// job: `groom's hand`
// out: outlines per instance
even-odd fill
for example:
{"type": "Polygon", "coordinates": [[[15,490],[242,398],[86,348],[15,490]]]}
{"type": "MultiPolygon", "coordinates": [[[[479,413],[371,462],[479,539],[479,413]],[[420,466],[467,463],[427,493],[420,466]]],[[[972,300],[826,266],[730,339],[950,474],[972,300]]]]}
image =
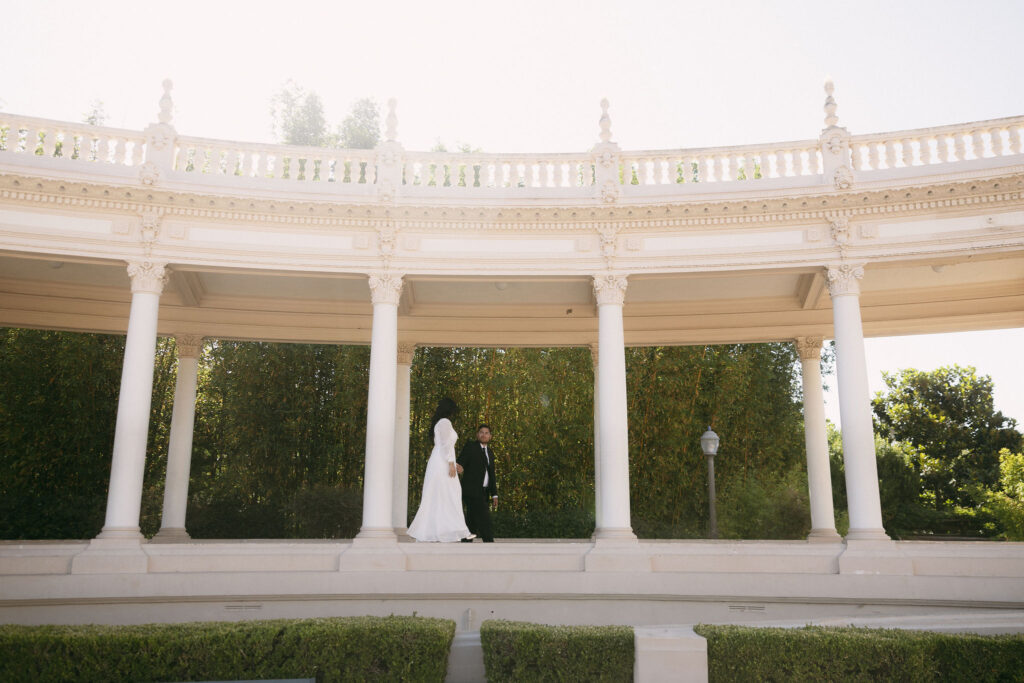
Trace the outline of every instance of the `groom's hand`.
{"type": "Polygon", "coordinates": [[[492,507],[495,511],[496,510],[498,505],[498,499],[496,495],[492,499],[492,507]]]}
{"type": "Polygon", "coordinates": [[[456,464],[456,469],[458,473],[458,474],[462,474],[464,471],[464,469],[462,465],[456,464]]]}

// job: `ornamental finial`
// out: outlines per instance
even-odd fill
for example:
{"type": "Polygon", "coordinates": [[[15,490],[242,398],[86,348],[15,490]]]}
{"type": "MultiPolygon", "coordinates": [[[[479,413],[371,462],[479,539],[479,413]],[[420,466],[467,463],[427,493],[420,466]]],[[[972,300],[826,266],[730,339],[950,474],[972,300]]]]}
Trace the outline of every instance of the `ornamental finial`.
{"type": "Polygon", "coordinates": [[[388,100],[388,105],[389,111],[386,120],[386,140],[391,143],[397,139],[397,127],[398,121],[396,112],[397,106],[397,101],[394,97],[388,100]]]}
{"type": "Polygon", "coordinates": [[[602,114],[599,121],[600,129],[600,142],[607,143],[611,141],[610,119],[608,112],[609,104],[608,98],[603,98],[600,103],[602,114]]]}
{"type": "Polygon", "coordinates": [[[838,118],[836,115],[837,104],[833,96],[834,88],[834,84],[830,77],[825,80],[824,88],[827,96],[825,101],[824,110],[826,114],[825,121],[826,126],[830,127],[838,125],[838,118]]]}
{"type": "Polygon", "coordinates": [[[172,120],[172,116],[173,102],[170,94],[173,86],[172,79],[166,79],[162,82],[163,94],[159,101],[160,110],[158,115],[158,119],[161,124],[170,124],[172,120]]]}

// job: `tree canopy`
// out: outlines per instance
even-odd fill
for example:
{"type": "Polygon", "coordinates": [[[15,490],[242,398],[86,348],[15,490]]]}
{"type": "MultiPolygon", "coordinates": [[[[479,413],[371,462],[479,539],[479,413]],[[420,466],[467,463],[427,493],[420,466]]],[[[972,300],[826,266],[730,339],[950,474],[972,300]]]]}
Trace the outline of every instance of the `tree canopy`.
{"type": "Polygon", "coordinates": [[[876,394],[873,406],[879,433],[890,441],[911,443],[914,448],[910,458],[925,491],[937,509],[949,504],[970,505],[979,502],[973,487],[994,488],[999,482],[999,453],[1001,449],[1021,450],[1022,438],[1014,420],[1005,416],[994,408],[992,379],[987,376],[979,376],[975,368],[954,365],[929,372],[911,369],[883,375],[887,391],[876,394]]]}

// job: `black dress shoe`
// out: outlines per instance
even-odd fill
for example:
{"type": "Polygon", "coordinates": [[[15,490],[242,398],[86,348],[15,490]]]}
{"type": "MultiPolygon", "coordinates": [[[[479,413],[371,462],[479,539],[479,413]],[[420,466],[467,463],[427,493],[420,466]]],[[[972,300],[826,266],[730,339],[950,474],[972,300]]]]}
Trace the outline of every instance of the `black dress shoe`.
{"type": "Polygon", "coordinates": [[[463,543],[472,543],[474,539],[470,538],[464,538],[460,540],[463,543]]]}

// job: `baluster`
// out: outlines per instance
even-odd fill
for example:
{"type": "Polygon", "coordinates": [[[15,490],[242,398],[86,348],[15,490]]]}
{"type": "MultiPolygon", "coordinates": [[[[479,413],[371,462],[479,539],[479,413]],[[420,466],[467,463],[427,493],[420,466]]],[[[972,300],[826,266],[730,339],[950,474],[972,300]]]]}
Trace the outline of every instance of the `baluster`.
{"type": "Polygon", "coordinates": [[[50,130],[48,131],[43,131],[42,150],[43,156],[48,158],[54,156],[57,137],[57,130],[50,130]]]}
{"type": "Polygon", "coordinates": [[[932,137],[927,135],[918,138],[919,152],[919,157],[921,165],[930,165],[932,163],[932,158],[931,143],[932,137]]]}
{"type": "Polygon", "coordinates": [[[258,153],[258,157],[256,160],[256,177],[260,178],[264,178],[268,176],[270,169],[270,156],[267,149],[261,149],[258,153]]]}
{"type": "Polygon", "coordinates": [[[881,145],[877,142],[869,143],[869,170],[879,170],[881,166],[880,151],[881,145]]]}
{"type": "Polygon", "coordinates": [[[991,150],[993,156],[1005,156],[1008,152],[1008,145],[1003,136],[1003,131],[1004,129],[996,127],[989,130],[991,150]]]}
{"type": "Polygon", "coordinates": [[[6,140],[5,144],[6,150],[13,153],[20,151],[21,143],[21,130],[19,125],[15,123],[11,123],[8,128],[6,135],[6,140]]]}
{"type": "Polygon", "coordinates": [[[912,141],[908,138],[905,138],[900,141],[901,149],[901,162],[904,167],[909,167],[914,165],[914,158],[912,145],[912,141]]]}
{"type": "Polygon", "coordinates": [[[143,140],[132,140],[131,159],[131,166],[137,166],[142,163],[144,144],[143,140]]]}
{"type": "Polygon", "coordinates": [[[954,144],[956,160],[965,160],[967,155],[966,148],[966,139],[964,133],[958,133],[954,135],[954,144]]]}
{"type": "Polygon", "coordinates": [[[971,137],[973,156],[977,159],[983,158],[985,156],[984,151],[984,145],[982,135],[982,131],[976,129],[971,132],[971,137]]]}
{"type": "Polygon", "coordinates": [[[1014,154],[1019,154],[1024,153],[1024,126],[1018,125],[1009,126],[1008,131],[1008,140],[1011,145],[1011,149],[1014,154]]]}
{"type": "Polygon", "coordinates": [[[884,144],[885,154],[885,167],[891,169],[896,167],[896,160],[895,141],[891,140],[886,140],[884,144]]]}

